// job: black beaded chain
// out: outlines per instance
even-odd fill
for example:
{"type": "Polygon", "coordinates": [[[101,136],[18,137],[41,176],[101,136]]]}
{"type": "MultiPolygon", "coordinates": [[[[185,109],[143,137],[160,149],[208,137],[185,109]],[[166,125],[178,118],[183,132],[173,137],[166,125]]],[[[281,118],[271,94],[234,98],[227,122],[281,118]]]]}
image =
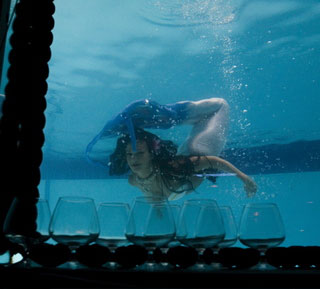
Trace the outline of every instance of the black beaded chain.
{"type": "Polygon", "coordinates": [[[22,233],[31,234],[36,231],[36,199],[39,195],[38,187],[40,180],[40,165],[42,161],[42,148],[44,141],[43,129],[45,125],[44,111],[46,107],[47,79],[49,73],[48,62],[51,56],[50,46],[53,39],[51,31],[54,26],[54,20],[52,16],[55,10],[53,0],[21,0],[16,6],[16,16],[13,23],[13,33],[9,40],[12,48],[9,54],[9,60],[10,66],[7,73],[8,83],[5,89],[5,98],[2,109],[3,114],[0,125],[0,156],[1,176],[0,188],[1,208],[0,223],[1,229],[7,211],[14,197],[21,201],[20,212],[22,221],[18,226],[17,230],[22,233]]]}

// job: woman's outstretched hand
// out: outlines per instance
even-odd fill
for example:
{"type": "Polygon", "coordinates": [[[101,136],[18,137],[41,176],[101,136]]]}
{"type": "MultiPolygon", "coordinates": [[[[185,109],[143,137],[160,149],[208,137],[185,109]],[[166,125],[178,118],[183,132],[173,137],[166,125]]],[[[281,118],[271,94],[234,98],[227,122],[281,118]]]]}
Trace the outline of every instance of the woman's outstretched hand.
{"type": "Polygon", "coordinates": [[[257,185],[254,181],[254,180],[250,178],[250,177],[246,175],[245,178],[242,179],[244,183],[244,188],[247,194],[247,197],[253,197],[257,191],[257,185]]]}

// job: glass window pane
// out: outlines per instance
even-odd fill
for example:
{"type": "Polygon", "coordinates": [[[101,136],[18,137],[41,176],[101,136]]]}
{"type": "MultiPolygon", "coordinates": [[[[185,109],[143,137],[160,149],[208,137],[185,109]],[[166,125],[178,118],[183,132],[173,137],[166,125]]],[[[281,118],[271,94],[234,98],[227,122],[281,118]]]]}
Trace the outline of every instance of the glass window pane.
{"type": "MultiPolygon", "coordinates": [[[[319,4],[315,1],[273,1],[271,6],[269,2],[235,1],[177,1],[55,0],[55,23],[47,98],[44,157],[41,168],[42,180],[40,186],[41,196],[49,200],[52,208],[60,196],[70,195],[94,198],[96,204],[103,202],[124,202],[132,204],[134,198],[143,194],[160,194],[164,190],[171,203],[182,205],[185,200],[195,198],[214,199],[221,205],[231,206],[237,224],[239,223],[243,207],[250,202],[270,202],[278,204],[285,226],[286,238],[282,245],[317,245],[319,238],[319,214],[320,141],[319,54],[320,40],[318,29],[320,23],[319,4]],[[179,152],[186,155],[217,156],[227,161],[254,180],[259,189],[253,198],[248,197],[245,189],[253,191],[252,183],[234,175],[237,171],[212,160],[203,166],[215,168],[206,172],[213,175],[205,180],[200,177],[162,180],[156,168],[140,175],[131,168],[142,164],[129,162],[141,148],[138,142],[122,151],[125,173],[110,175],[110,157],[117,145],[117,134],[125,131],[130,134],[130,123],[180,146],[179,152]],[[143,177],[155,178],[148,183],[143,177]],[[130,173],[134,186],[128,183],[130,173]],[[126,171],[128,161],[132,172],[126,171]]],[[[188,166],[178,167],[179,173],[188,166]]],[[[155,140],[154,149],[161,144],[155,140]]],[[[196,173],[202,175],[203,171],[199,169],[196,173]]]]}

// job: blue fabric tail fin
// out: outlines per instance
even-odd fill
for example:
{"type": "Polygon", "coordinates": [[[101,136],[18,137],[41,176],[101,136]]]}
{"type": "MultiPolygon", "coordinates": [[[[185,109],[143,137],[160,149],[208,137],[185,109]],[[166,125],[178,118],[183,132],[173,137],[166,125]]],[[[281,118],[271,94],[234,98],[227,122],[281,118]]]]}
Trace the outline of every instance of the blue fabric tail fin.
{"type": "Polygon", "coordinates": [[[125,120],[128,130],[131,140],[132,149],[135,153],[136,151],[136,137],[135,135],[133,123],[131,118],[129,117],[125,119],[125,120]]]}

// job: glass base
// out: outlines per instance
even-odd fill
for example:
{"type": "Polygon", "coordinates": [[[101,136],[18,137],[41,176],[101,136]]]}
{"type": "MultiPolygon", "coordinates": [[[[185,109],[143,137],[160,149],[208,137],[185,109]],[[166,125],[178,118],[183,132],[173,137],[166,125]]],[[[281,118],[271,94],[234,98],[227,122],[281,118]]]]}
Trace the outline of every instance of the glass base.
{"type": "Polygon", "coordinates": [[[261,262],[259,263],[249,269],[252,270],[257,270],[261,271],[274,270],[278,269],[278,268],[271,265],[266,262],[261,262]]]}
{"type": "Polygon", "coordinates": [[[84,265],[77,261],[73,260],[70,260],[58,266],[58,268],[68,269],[72,269],[72,270],[88,268],[86,265],[84,265]]]}
{"type": "Polygon", "coordinates": [[[211,269],[215,270],[219,270],[223,269],[223,267],[220,263],[214,262],[213,261],[210,265],[211,269]]]}
{"type": "Polygon", "coordinates": [[[167,267],[168,266],[163,266],[163,265],[158,263],[152,262],[147,261],[147,262],[142,265],[139,266],[135,269],[138,271],[147,271],[151,272],[156,271],[164,271],[168,270],[167,267]]]}

